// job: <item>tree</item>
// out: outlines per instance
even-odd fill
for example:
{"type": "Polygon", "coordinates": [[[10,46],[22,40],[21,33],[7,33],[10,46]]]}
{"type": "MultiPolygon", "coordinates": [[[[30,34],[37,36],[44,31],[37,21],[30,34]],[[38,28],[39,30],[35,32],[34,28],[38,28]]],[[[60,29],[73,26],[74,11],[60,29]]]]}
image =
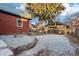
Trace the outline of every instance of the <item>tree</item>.
{"type": "Polygon", "coordinates": [[[26,5],[26,9],[28,9],[32,15],[34,17],[39,16],[40,20],[46,20],[46,18],[49,22],[49,24],[52,20],[52,18],[53,20],[55,16],[61,13],[60,12],[60,11],[65,9],[65,7],[60,3],[27,3],[26,5]]]}

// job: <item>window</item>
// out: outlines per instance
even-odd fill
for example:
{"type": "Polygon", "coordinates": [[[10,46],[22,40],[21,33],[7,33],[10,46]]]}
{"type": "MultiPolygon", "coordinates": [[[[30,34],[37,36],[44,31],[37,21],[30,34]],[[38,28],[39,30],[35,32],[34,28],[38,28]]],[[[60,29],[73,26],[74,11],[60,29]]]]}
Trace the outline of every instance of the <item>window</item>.
{"type": "Polygon", "coordinates": [[[22,23],[21,18],[17,18],[16,23],[18,27],[23,27],[23,21],[22,23]]]}

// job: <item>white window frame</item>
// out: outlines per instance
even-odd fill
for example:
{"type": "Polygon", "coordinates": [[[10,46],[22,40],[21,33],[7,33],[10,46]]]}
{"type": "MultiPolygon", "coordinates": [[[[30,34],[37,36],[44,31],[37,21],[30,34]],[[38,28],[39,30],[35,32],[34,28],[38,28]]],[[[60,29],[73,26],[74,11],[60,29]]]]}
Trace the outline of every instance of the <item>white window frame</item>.
{"type": "Polygon", "coordinates": [[[22,22],[21,18],[18,18],[17,17],[16,22],[17,27],[23,27],[23,22],[22,22]],[[20,20],[21,21],[21,25],[19,25],[18,20],[20,20]]]}

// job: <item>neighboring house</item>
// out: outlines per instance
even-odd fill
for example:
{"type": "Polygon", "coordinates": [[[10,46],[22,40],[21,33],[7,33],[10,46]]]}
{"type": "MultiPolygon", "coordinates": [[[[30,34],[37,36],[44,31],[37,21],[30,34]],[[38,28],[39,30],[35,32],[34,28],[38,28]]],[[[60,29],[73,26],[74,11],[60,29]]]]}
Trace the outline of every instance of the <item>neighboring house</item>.
{"type": "Polygon", "coordinates": [[[0,6],[0,35],[3,34],[12,34],[23,33],[27,33],[29,30],[29,20],[31,17],[32,16],[27,13],[25,15],[23,14],[22,13],[22,12],[13,8],[8,7],[1,5],[0,6]]]}

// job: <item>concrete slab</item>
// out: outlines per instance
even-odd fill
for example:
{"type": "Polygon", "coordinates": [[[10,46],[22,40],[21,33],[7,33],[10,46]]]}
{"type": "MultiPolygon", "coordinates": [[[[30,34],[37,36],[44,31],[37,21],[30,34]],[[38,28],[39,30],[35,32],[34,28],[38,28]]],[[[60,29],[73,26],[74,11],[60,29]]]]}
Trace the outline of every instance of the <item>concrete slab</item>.
{"type": "Polygon", "coordinates": [[[4,42],[5,41],[0,40],[0,50],[6,48],[7,48],[8,45],[4,42]]]}
{"type": "Polygon", "coordinates": [[[13,52],[9,49],[8,48],[0,50],[0,56],[12,56],[13,54],[13,52]]]}
{"type": "Polygon", "coordinates": [[[15,35],[2,35],[4,36],[0,36],[2,39],[0,40],[2,40],[9,46],[7,47],[16,48],[20,46],[25,45],[31,42],[33,42],[34,38],[35,37],[31,37],[26,35],[17,35],[16,39],[14,36],[15,35]]]}

